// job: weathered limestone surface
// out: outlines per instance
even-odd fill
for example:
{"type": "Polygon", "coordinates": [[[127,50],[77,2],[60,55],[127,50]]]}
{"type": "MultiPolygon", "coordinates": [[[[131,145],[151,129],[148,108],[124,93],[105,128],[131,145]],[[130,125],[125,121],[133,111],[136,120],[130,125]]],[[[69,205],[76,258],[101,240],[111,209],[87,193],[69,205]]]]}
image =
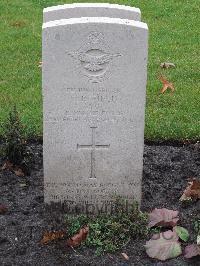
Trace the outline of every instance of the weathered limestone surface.
{"type": "Polygon", "coordinates": [[[71,211],[94,213],[101,211],[106,212],[111,212],[112,204],[117,196],[122,196],[129,204],[135,198],[139,203],[141,199],[141,186],[143,163],[144,122],[146,81],[147,71],[148,29],[145,23],[113,18],[90,17],[86,18],[75,18],[48,22],[43,25],[43,89],[44,111],[44,168],[45,202],[58,201],[66,201],[71,211]]]}

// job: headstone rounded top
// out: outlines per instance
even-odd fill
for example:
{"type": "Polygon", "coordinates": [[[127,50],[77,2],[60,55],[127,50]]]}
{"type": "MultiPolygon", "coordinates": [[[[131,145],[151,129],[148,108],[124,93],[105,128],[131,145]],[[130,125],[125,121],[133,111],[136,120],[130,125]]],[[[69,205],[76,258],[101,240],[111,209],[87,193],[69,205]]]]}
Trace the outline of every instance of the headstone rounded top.
{"type": "Polygon", "coordinates": [[[74,4],[67,4],[49,7],[45,8],[43,11],[43,21],[46,22],[55,20],[64,19],[83,17],[111,17],[125,19],[136,20],[140,21],[141,19],[141,12],[139,8],[132,7],[128,6],[115,4],[101,3],[76,3],[74,4]]]}
{"type": "Polygon", "coordinates": [[[80,7],[85,8],[83,7],[87,8],[91,7],[96,8],[109,8],[113,9],[113,8],[117,9],[121,9],[130,11],[134,11],[140,13],[141,13],[140,9],[138,8],[122,5],[115,4],[103,3],[74,3],[72,4],[68,4],[53,6],[45,8],[44,8],[43,12],[56,11],[54,10],[68,9],[80,7]]]}
{"type": "Polygon", "coordinates": [[[68,25],[77,24],[94,23],[107,24],[105,23],[112,24],[119,24],[132,26],[147,29],[148,31],[148,27],[147,24],[139,21],[130,20],[126,19],[115,18],[103,17],[81,17],[79,18],[63,19],[52,21],[47,22],[43,24],[43,29],[51,27],[61,26],[68,25]]]}

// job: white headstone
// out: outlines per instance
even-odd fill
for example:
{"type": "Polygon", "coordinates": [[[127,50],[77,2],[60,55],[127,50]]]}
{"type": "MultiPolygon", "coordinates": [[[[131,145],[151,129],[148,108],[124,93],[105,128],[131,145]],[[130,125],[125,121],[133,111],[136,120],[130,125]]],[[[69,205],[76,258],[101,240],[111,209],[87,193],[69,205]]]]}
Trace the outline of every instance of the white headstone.
{"type": "Polygon", "coordinates": [[[141,19],[141,13],[139,8],[136,8],[122,5],[103,3],[76,3],[74,4],[69,4],[61,5],[45,8],[43,12],[43,18],[44,22],[45,22],[62,19],[76,18],[83,17],[111,17],[125,19],[136,20],[140,21],[141,19]]]}
{"type": "Polygon", "coordinates": [[[92,213],[112,211],[112,205],[118,196],[123,197],[129,203],[134,200],[141,201],[141,186],[143,163],[144,122],[146,81],[147,71],[148,29],[145,23],[112,18],[89,17],[91,18],[77,18],[48,22],[43,25],[43,86],[44,108],[44,170],[45,202],[66,201],[72,211],[76,210],[80,212],[92,213]]]}

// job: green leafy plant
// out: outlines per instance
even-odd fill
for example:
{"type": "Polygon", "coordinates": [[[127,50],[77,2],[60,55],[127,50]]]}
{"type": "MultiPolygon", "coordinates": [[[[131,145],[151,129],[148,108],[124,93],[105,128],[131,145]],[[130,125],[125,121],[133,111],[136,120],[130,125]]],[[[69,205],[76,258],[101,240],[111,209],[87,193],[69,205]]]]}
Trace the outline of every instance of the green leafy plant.
{"type": "Polygon", "coordinates": [[[184,256],[189,259],[197,256],[200,256],[200,220],[198,219],[194,221],[194,230],[197,235],[197,237],[196,242],[185,247],[184,256]]]}
{"type": "Polygon", "coordinates": [[[184,241],[185,242],[187,242],[189,238],[189,234],[188,230],[183,227],[179,226],[175,226],[174,229],[175,233],[176,232],[180,239],[184,241]]]}
{"type": "Polygon", "coordinates": [[[17,110],[16,105],[14,105],[12,109],[9,113],[9,115],[7,121],[3,126],[5,134],[4,142],[3,147],[3,158],[9,162],[9,164],[16,166],[20,166],[24,171],[29,172],[30,164],[32,161],[33,156],[31,152],[27,147],[25,139],[23,132],[23,126],[19,117],[19,114],[17,110]]]}
{"type": "Polygon", "coordinates": [[[96,250],[96,254],[99,255],[105,252],[113,252],[121,248],[127,244],[130,240],[139,237],[144,237],[148,234],[147,221],[147,215],[139,211],[137,203],[133,203],[131,210],[127,214],[122,207],[123,204],[119,204],[119,200],[115,214],[109,215],[102,214],[95,217],[91,217],[84,215],[80,215],[76,217],[66,216],[66,219],[69,237],[74,235],[76,233],[83,227],[88,224],[89,228],[89,233],[87,238],[83,245],[90,247],[94,247],[96,250]]]}
{"type": "Polygon", "coordinates": [[[199,219],[195,221],[194,224],[194,229],[197,235],[197,244],[200,245],[200,219],[199,219]]]}
{"type": "Polygon", "coordinates": [[[197,234],[200,235],[200,219],[196,220],[194,222],[194,229],[197,234]]]}

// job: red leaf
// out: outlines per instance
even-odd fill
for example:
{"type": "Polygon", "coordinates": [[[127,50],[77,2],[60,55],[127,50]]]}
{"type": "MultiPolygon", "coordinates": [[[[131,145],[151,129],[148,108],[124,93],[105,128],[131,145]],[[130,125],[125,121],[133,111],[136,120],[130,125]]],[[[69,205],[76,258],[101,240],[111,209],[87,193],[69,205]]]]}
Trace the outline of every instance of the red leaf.
{"type": "Polygon", "coordinates": [[[186,246],[185,250],[185,254],[184,257],[186,258],[190,258],[200,255],[200,246],[197,245],[197,244],[194,244],[186,246]]]}
{"type": "Polygon", "coordinates": [[[63,231],[55,231],[51,232],[45,232],[42,239],[40,243],[43,244],[48,244],[50,242],[57,240],[63,239],[65,236],[67,234],[63,231]]]}
{"type": "Polygon", "coordinates": [[[178,235],[174,232],[170,230],[159,234],[154,235],[151,240],[147,241],[145,247],[147,253],[149,257],[158,259],[162,261],[179,256],[182,252],[180,243],[178,241],[178,235]]]}
{"type": "Polygon", "coordinates": [[[163,84],[163,86],[160,92],[163,94],[168,88],[172,91],[170,92],[173,93],[175,89],[174,90],[174,86],[172,82],[171,84],[168,80],[167,82],[167,79],[162,76],[159,77],[160,80],[163,84]]]}
{"type": "Polygon", "coordinates": [[[8,211],[7,207],[1,204],[0,205],[0,214],[4,214],[8,211]]]}
{"type": "Polygon", "coordinates": [[[165,208],[161,209],[159,209],[155,208],[149,215],[149,222],[148,226],[151,227],[156,226],[160,226],[167,227],[172,226],[172,227],[176,226],[177,223],[179,219],[178,215],[178,211],[169,210],[165,208]]]}
{"type": "Polygon", "coordinates": [[[76,247],[80,245],[81,243],[82,242],[86,240],[89,230],[89,228],[90,227],[86,226],[82,228],[81,228],[79,232],[72,237],[67,240],[67,245],[72,247],[76,247]]]}
{"type": "Polygon", "coordinates": [[[182,201],[193,199],[200,199],[200,180],[194,179],[192,181],[188,182],[188,186],[187,187],[184,191],[183,194],[180,199],[182,201]]]}

